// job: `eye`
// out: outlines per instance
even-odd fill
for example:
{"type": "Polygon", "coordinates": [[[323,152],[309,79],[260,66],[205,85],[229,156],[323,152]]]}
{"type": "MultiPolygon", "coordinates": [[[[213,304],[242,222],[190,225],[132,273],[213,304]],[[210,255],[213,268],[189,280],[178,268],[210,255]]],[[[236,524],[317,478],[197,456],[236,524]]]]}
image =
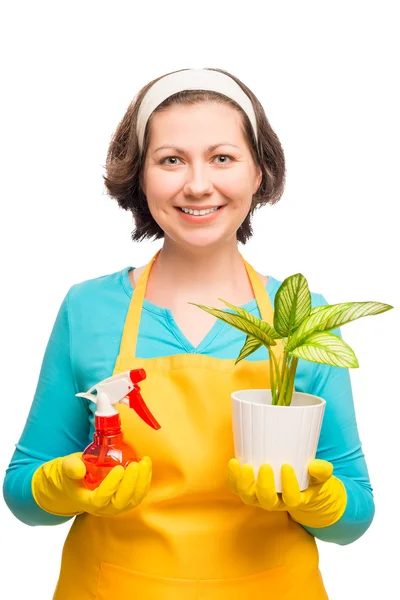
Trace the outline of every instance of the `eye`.
{"type": "Polygon", "coordinates": [[[231,161],[234,160],[233,157],[226,155],[224,155],[220,154],[222,155],[218,155],[214,158],[220,158],[224,159],[223,161],[218,163],[218,164],[222,165],[227,164],[231,161]]]}
{"type": "Polygon", "coordinates": [[[164,158],[160,161],[160,164],[166,164],[172,166],[173,166],[179,163],[175,162],[171,162],[167,163],[164,161],[169,161],[169,160],[173,161],[177,161],[181,160],[177,157],[173,156],[169,156],[164,158]]]}

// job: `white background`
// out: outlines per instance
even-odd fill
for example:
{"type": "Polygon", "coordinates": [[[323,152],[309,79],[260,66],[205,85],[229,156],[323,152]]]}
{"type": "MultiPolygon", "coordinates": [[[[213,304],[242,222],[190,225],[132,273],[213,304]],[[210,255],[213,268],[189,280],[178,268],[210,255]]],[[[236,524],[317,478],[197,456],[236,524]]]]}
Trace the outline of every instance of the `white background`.
{"type": "MultiPolygon", "coordinates": [[[[311,290],[325,295],[329,302],[374,300],[395,305],[395,310],[345,326],[341,332],[357,354],[361,368],[351,372],[359,428],[375,494],[377,513],[372,527],[360,540],[347,547],[319,543],[322,573],[331,600],[380,597],[389,600],[399,598],[398,561],[399,522],[398,437],[400,414],[397,348],[399,333],[398,240],[399,168],[398,21],[395,17],[396,2],[206,2],[151,2],[146,7],[134,2],[13,2],[2,11],[0,37],[2,62],[1,125],[1,369],[2,420],[0,467],[3,474],[25,422],[36,385],[44,349],[60,303],[71,284],[146,262],[161,243],[131,243],[132,218],[104,194],[102,176],[109,139],[133,96],[147,82],[163,73],[182,68],[220,67],[235,74],[256,93],[285,149],[288,175],[286,191],[280,203],[256,213],[254,238],[241,251],[259,271],[281,279],[300,270],[307,277],[311,290]]],[[[31,528],[17,521],[0,502],[2,561],[0,596],[9,600],[50,599],[57,579],[61,549],[69,526],[31,528]]]]}

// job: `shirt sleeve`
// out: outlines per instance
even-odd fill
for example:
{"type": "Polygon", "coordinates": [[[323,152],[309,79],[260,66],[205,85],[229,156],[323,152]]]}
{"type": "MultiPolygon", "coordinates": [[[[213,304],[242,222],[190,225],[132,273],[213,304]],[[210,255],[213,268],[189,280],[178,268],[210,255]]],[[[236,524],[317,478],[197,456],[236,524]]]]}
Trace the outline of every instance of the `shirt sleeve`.
{"type": "MultiPolygon", "coordinates": [[[[359,436],[355,413],[349,369],[315,363],[309,392],[326,400],[326,406],[316,458],[331,462],[334,467],[333,475],[342,481],[345,487],[347,495],[347,505],[344,514],[335,524],[324,528],[315,528],[305,527],[312,535],[324,541],[345,545],[351,543],[361,537],[369,527],[373,519],[375,510],[372,489],[369,478],[368,471],[359,436]]],[[[329,304],[324,297],[320,296],[322,305],[329,304]]],[[[331,332],[341,337],[340,329],[336,329],[331,332]]]]}
{"type": "Polygon", "coordinates": [[[54,525],[65,522],[72,517],[62,517],[53,515],[41,509],[36,503],[32,495],[31,484],[33,474],[42,464],[55,458],[83,450],[89,444],[89,414],[84,400],[75,396],[77,389],[71,365],[70,352],[71,337],[69,322],[69,294],[67,294],[60,308],[47,345],[42,364],[37,387],[27,421],[6,473],[3,488],[4,498],[9,508],[18,519],[29,525],[54,525]]]}

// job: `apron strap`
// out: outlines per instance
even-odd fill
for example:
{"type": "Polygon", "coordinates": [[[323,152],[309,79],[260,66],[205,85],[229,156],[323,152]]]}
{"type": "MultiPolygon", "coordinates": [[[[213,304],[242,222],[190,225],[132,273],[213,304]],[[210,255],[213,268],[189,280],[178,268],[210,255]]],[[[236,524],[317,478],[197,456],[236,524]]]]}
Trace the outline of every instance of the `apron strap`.
{"type": "Polygon", "coordinates": [[[257,273],[254,269],[242,256],[253,291],[254,296],[257,302],[261,317],[261,319],[267,322],[272,325],[273,323],[273,317],[274,311],[268,294],[264,286],[262,281],[257,273]]]}
{"type": "Polygon", "coordinates": [[[136,357],[136,348],[142,308],[146,290],[149,274],[153,265],[161,250],[160,248],[157,252],[145,267],[140,276],[135,286],[125,322],[120,349],[120,357],[136,357]]]}
{"type": "MultiPolygon", "coordinates": [[[[148,278],[152,267],[161,250],[160,249],[147,264],[139,278],[134,290],[128,311],[126,319],[121,342],[119,358],[128,357],[132,358],[136,356],[136,347],[143,303],[145,296],[148,278]]],[[[250,264],[242,257],[260,312],[262,319],[272,325],[273,323],[273,308],[268,294],[259,276],[250,264]]]]}

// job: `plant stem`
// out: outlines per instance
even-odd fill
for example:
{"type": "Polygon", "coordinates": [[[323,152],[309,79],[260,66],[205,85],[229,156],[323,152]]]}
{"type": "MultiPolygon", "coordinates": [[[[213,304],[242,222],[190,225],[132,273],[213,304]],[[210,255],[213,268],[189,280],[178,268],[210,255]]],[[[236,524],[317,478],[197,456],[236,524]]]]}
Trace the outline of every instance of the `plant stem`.
{"type": "MultiPolygon", "coordinates": [[[[276,358],[270,347],[268,347],[269,354],[270,358],[270,361],[272,358],[274,369],[275,367],[276,380],[274,380],[275,382],[275,391],[277,386],[278,390],[278,394],[279,394],[281,387],[281,380],[279,372],[279,368],[277,363],[276,358]]],[[[275,394],[275,398],[273,395],[273,400],[272,404],[275,405],[277,399],[275,394]]],[[[271,365],[270,363],[270,368],[272,368],[271,365]]],[[[272,386],[271,389],[272,391],[272,386]]]]}
{"type": "Polygon", "coordinates": [[[287,353],[285,350],[283,353],[283,363],[281,375],[281,380],[284,381],[286,371],[287,367],[287,353]]]}
{"type": "Polygon", "coordinates": [[[294,381],[298,362],[299,358],[292,356],[290,364],[288,381],[287,382],[287,386],[285,390],[283,404],[286,406],[290,406],[294,389],[294,381]]]}
{"type": "Polygon", "coordinates": [[[269,358],[270,378],[270,383],[272,398],[272,405],[276,405],[276,388],[274,372],[273,366],[273,362],[271,356],[272,352],[270,346],[267,346],[267,347],[269,354],[269,358]]]}
{"type": "Polygon", "coordinates": [[[282,387],[280,391],[278,403],[278,405],[282,406],[285,405],[286,392],[287,390],[288,382],[290,375],[290,356],[289,358],[285,352],[285,363],[283,368],[284,372],[284,374],[282,382],[282,387]]]}

